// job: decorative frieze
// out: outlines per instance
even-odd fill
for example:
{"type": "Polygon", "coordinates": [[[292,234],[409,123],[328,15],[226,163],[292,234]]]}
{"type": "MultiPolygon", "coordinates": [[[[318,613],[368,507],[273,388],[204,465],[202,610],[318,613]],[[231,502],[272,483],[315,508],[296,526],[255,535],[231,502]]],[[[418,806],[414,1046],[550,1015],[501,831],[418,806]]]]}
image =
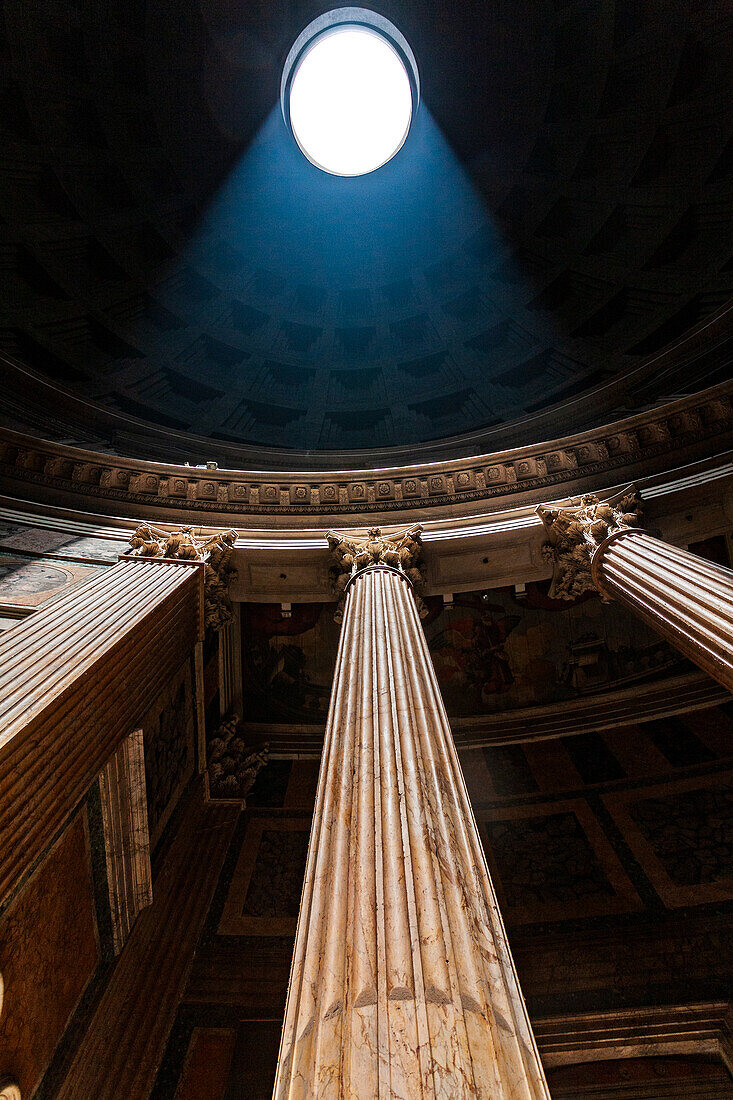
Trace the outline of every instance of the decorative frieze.
{"type": "Polygon", "coordinates": [[[131,556],[167,559],[179,559],[204,563],[204,609],[205,627],[219,631],[232,620],[232,609],[228,591],[230,581],[235,577],[236,571],[230,562],[231,552],[237,540],[237,532],[232,530],[217,533],[211,536],[197,536],[192,527],[185,527],[169,532],[154,527],[147,523],[139,525],[130,541],[131,556]]]}
{"type": "Polygon", "coordinates": [[[561,470],[567,470],[576,469],[578,465],[578,460],[573,453],[566,450],[550,451],[545,459],[548,472],[555,472],[561,470]]]}
{"type": "Polygon", "coordinates": [[[486,467],[484,472],[486,485],[489,487],[506,485],[509,482],[516,483],[517,475],[514,466],[505,463],[486,467]]]}
{"type": "Polygon", "coordinates": [[[306,504],[310,502],[312,493],[311,487],[303,484],[290,486],[290,500],[292,504],[306,504]]]}
{"type": "Polygon", "coordinates": [[[536,510],[545,527],[548,539],[543,548],[543,554],[553,567],[553,576],[549,594],[551,598],[570,600],[596,588],[591,575],[591,560],[596,549],[612,532],[639,526],[641,506],[634,491],[626,493],[616,504],[603,501],[593,494],[585,494],[558,505],[540,505],[536,510]]]}
{"type": "MultiPolygon", "coordinates": [[[[100,487],[107,489],[125,490],[129,487],[132,476],[130,471],[114,467],[107,467],[102,470],[100,477],[100,487]]],[[[50,472],[47,466],[47,472],[50,472]]]]}
{"type": "Polygon", "coordinates": [[[283,474],[278,482],[265,482],[247,473],[179,466],[150,468],[146,463],[58,445],[0,428],[1,473],[10,481],[42,484],[61,491],[116,500],[123,506],[136,504],[201,512],[277,515],[342,514],[397,511],[416,507],[441,507],[561,486],[592,475],[634,467],[634,477],[643,469],[659,468],[659,458],[674,454],[676,464],[707,440],[722,449],[733,434],[732,382],[597,429],[514,452],[426,464],[418,469],[389,472],[283,474]]]}
{"type": "Polygon", "coordinates": [[[454,482],[456,490],[460,492],[466,492],[476,489],[476,470],[459,470],[454,477],[454,482]]]}

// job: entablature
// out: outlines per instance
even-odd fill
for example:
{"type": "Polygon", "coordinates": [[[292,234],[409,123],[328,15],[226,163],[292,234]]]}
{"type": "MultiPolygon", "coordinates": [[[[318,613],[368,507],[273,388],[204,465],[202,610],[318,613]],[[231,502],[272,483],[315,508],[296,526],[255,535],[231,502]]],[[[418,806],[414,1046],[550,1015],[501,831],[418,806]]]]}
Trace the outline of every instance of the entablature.
{"type": "Polygon", "coordinates": [[[244,526],[263,521],[275,528],[303,529],[312,526],[316,516],[326,527],[365,522],[382,525],[456,517],[561,499],[610,485],[634,481],[723,452],[733,446],[733,382],[727,382],[605,426],[551,441],[470,458],[382,469],[297,472],[232,470],[146,462],[44,441],[6,429],[0,429],[0,489],[15,495],[101,513],[176,523],[202,523],[217,526],[244,526]]]}
{"type": "MultiPolygon", "coordinates": [[[[425,595],[436,595],[488,589],[547,579],[553,571],[542,549],[547,537],[534,503],[521,503],[496,511],[478,508],[463,516],[434,514],[408,517],[420,521],[425,564],[425,595]]],[[[229,526],[238,532],[231,560],[237,574],[229,589],[233,600],[242,602],[308,602],[333,600],[326,525],[300,528],[256,527],[246,517],[237,517],[229,526]]],[[[683,546],[717,535],[728,535],[733,527],[733,455],[723,455],[663,473],[642,478],[632,482],[595,488],[600,500],[613,504],[635,487],[643,504],[645,527],[658,531],[666,541],[683,546]]],[[[131,514],[113,517],[6,495],[0,497],[0,520],[79,535],[81,539],[99,539],[123,552],[139,520],[131,514]]],[[[194,527],[200,538],[221,533],[222,529],[208,523],[194,527]]],[[[178,527],[165,514],[155,522],[162,530],[174,531],[178,527]]],[[[86,543],[77,560],[94,562],[94,554],[86,543]]],[[[340,525],[354,534],[366,533],[369,525],[340,525]]],[[[547,494],[542,503],[563,504],[567,497],[547,494]]],[[[382,524],[382,530],[389,535],[403,524],[382,524]]],[[[67,547],[66,558],[74,552],[67,547]]]]}

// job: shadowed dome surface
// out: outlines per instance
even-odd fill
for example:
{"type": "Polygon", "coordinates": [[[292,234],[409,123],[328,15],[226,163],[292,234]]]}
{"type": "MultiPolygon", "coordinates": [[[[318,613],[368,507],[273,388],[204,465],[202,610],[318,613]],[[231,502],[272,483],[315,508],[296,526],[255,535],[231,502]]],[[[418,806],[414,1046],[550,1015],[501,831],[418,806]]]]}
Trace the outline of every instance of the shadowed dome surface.
{"type": "MultiPolygon", "coordinates": [[[[497,3],[404,0],[379,6],[415,50],[423,102],[405,146],[390,164],[358,180],[327,177],[302,157],[278,112],[282,64],[296,36],[327,7],[309,3],[153,2],[142,0],[6,0],[2,33],[3,159],[0,178],[4,279],[0,333],[3,350],[63,387],[128,416],[223,442],[317,451],[416,445],[517,422],[517,441],[528,417],[630,371],[722,307],[733,289],[730,35],[733,19],[727,4],[616,0],[497,3]]],[[[721,379],[725,366],[705,360],[692,371],[646,375],[627,390],[624,406],[633,410],[721,379]]],[[[0,396],[4,422],[48,431],[48,422],[11,383],[0,396]]],[[[568,430],[612,417],[590,403],[568,430]]]]}

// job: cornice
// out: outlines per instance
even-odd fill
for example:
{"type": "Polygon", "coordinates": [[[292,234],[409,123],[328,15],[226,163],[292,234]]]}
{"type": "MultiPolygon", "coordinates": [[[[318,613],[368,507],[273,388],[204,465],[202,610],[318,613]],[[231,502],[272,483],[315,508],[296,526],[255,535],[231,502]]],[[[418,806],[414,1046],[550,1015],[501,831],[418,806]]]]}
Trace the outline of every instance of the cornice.
{"type": "MultiPolygon", "coordinates": [[[[426,595],[458,593],[544,580],[552,573],[543,551],[545,531],[534,504],[507,500],[505,508],[478,507],[457,515],[435,509],[420,517],[426,574],[426,595]]],[[[232,517],[238,535],[231,559],[238,573],[229,590],[233,600],[243,602],[327,602],[334,599],[329,572],[328,527],[316,517],[304,517],[301,526],[263,522],[247,517],[232,517]]],[[[733,524],[733,463],[730,455],[719,455],[628,483],[594,487],[595,496],[612,505],[635,488],[642,499],[646,521],[667,541],[683,547],[700,540],[729,533],[733,524]]],[[[57,500],[33,501],[26,495],[0,495],[0,521],[38,527],[93,541],[88,545],[82,543],[74,560],[96,564],[107,564],[109,556],[96,556],[95,542],[107,539],[124,546],[140,523],[121,508],[117,515],[104,515],[82,507],[96,502],[84,500],[81,507],[66,507],[57,500]]],[[[175,517],[155,515],[154,525],[169,534],[181,528],[175,517]]],[[[221,535],[222,526],[198,521],[196,536],[221,535]]],[[[353,523],[339,522],[339,528],[356,536],[366,534],[363,518],[353,523]]],[[[544,502],[565,505],[568,498],[546,496],[544,502]]],[[[384,525],[386,534],[394,534],[404,523],[384,525]]]]}
{"type": "MultiPolygon", "coordinates": [[[[718,1058],[730,1068],[732,1052],[733,1011],[729,1001],[678,1004],[641,1006],[533,1019],[533,1028],[545,1066],[576,1065],[583,1062],[597,1062],[611,1059],[688,1054],[718,1058]]],[[[634,1095],[630,1089],[625,1095],[634,1095]]]]}
{"type": "Polygon", "coordinates": [[[40,433],[102,441],[115,452],[143,455],[169,461],[203,461],[211,457],[227,468],[246,469],[262,466],[271,471],[301,471],[310,469],[356,471],[360,468],[402,467],[405,463],[443,461],[487,453],[497,448],[526,443],[534,439],[551,438],[571,425],[598,424],[624,406],[630,392],[642,390],[654,379],[688,368],[694,377],[701,357],[711,358],[722,367],[728,359],[733,320],[733,300],[725,302],[720,309],[657,352],[605,379],[599,385],[512,420],[449,437],[387,447],[372,447],[339,451],[310,451],[215,439],[143,420],[68,389],[4,352],[0,352],[0,369],[7,387],[0,397],[0,405],[23,423],[38,424],[40,433]]]}
{"type": "Polygon", "coordinates": [[[237,517],[267,517],[301,527],[298,517],[384,517],[386,522],[437,515],[459,515],[479,502],[504,508],[534,500],[556,499],[605,484],[638,479],[726,449],[733,444],[733,382],[728,382],[605,426],[543,443],[464,459],[371,470],[293,473],[210,469],[129,459],[49,442],[0,428],[0,486],[6,491],[84,505],[92,511],[177,520],[188,517],[204,523],[231,522],[237,517]]]}
{"type": "MultiPolygon", "coordinates": [[[[451,727],[456,746],[460,751],[500,745],[531,743],[631,725],[708,708],[725,703],[731,697],[726,690],[701,671],[695,671],[670,677],[662,677],[648,683],[559,702],[512,709],[502,712],[451,719],[451,727]]],[[[320,755],[324,733],[323,724],[258,723],[245,721],[241,727],[247,744],[256,745],[268,740],[271,758],[312,758],[320,755]]]]}

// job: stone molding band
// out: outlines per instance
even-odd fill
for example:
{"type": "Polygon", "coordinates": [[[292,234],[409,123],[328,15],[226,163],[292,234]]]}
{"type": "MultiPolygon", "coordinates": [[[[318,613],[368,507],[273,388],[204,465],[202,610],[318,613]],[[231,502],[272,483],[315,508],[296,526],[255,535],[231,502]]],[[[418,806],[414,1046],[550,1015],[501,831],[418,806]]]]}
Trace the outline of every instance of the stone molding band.
{"type": "Polygon", "coordinates": [[[711,441],[721,452],[733,446],[733,382],[727,382],[688,397],[605,426],[543,444],[464,459],[373,471],[298,472],[282,473],[278,471],[256,473],[147,462],[52,443],[0,428],[0,488],[27,482],[60,493],[115,502],[124,507],[150,507],[226,515],[340,515],[399,512],[417,508],[442,508],[566,486],[566,492],[601,474],[617,471],[619,480],[665,468],[665,460],[674,455],[675,464],[710,452],[711,441]]]}
{"type": "Polygon", "coordinates": [[[405,572],[398,568],[380,563],[378,564],[372,564],[358,570],[350,576],[346,582],[344,589],[344,595],[346,594],[353,583],[367,572],[382,571],[393,573],[406,582],[414,593],[415,587],[413,581],[409,578],[405,572]]]}

